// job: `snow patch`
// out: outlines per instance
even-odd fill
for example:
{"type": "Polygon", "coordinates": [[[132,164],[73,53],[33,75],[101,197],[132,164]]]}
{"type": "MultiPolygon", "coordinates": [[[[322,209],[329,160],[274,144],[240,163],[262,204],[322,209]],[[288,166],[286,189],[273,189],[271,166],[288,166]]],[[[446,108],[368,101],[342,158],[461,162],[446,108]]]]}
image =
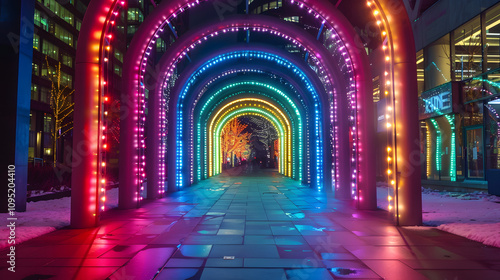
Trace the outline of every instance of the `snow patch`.
{"type": "MultiPolygon", "coordinates": [[[[500,247],[500,202],[500,197],[481,192],[466,193],[452,192],[445,192],[422,188],[422,211],[424,225],[432,227],[436,227],[441,230],[492,246],[500,247]]],[[[378,207],[388,211],[388,202],[387,197],[389,193],[389,188],[380,183],[377,188],[378,207]]]]}
{"type": "Polygon", "coordinates": [[[437,227],[438,229],[454,234],[465,237],[472,240],[483,243],[483,244],[498,247],[500,247],[500,223],[490,224],[477,224],[455,223],[449,224],[443,224],[437,227]]]}
{"type": "MultiPolygon", "coordinates": [[[[27,212],[16,212],[14,217],[17,218],[15,231],[16,235],[16,244],[23,242],[42,235],[64,227],[70,225],[70,215],[71,197],[64,197],[64,198],[52,200],[32,202],[27,203],[27,212]]],[[[111,208],[117,207],[118,203],[118,188],[114,188],[106,192],[107,201],[106,205],[108,209],[111,208]]],[[[10,229],[6,227],[2,227],[0,230],[0,249],[11,245],[7,243],[10,229]]],[[[8,217],[12,217],[7,213],[0,213],[0,219],[6,222],[8,217]]]]}

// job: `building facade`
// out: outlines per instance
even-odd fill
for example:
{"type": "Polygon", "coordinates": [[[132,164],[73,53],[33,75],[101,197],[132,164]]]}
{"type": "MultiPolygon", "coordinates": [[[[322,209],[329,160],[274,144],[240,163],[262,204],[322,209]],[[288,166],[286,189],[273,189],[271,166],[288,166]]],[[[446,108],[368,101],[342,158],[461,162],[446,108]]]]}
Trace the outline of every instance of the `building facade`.
{"type": "MultiPolygon", "coordinates": [[[[54,162],[54,112],[50,105],[53,98],[51,91],[57,82],[57,76],[60,75],[60,88],[67,87],[64,94],[69,94],[73,90],[75,72],[74,67],[78,33],[80,29],[85,11],[89,1],[75,0],[66,1],[44,0],[35,1],[34,22],[33,49],[30,122],[29,139],[29,161],[37,164],[50,163],[54,162]]],[[[60,131],[60,137],[57,142],[58,155],[57,162],[68,162],[70,158],[66,159],[71,153],[71,148],[64,149],[71,146],[71,131],[60,131]]],[[[67,119],[68,127],[71,127],[71,114],[67,119]]]]}
{"type": "Polygon", "coordinates": [[[422,181],[424,186],[440,186],[446,189],[465,190],[483,190],[500,196],[500,47],[500,1],[454,1],[442,0],[436,2],[413,20],[413,25],[417,48],[417,59],[421,132],[422,181]]]}
{"type": "MultiPolygon", "coordinates": [[[[55,133],[55,110],[53,104],[55,99],[53,88],[58,88],[69,96],[66,106],[72,103],[75,77],[75,59],[79,33],[89,0],[69,0],[65,1],[47,0],[36,0],[34,14],[33,54],[31,88],[30,124],[29,135],[29,149],[28,154],[29,162],[36,166],[41,165],[52,165],[55,161],[67,165],[71,162],[72,148],[72,108],[64,109],[62,116],[69,114],[62,123],[64,127],[55,133]]],[[[126,10],[122,10],[115,24],[116,32],[112,39],[113,55],[106,65],[109,84],[109,94],[115,101],[120,99],[122,69],[127,39],[126,27],[127,17],[126,10]]],[[[109,117],[110,137],[110,145],[117,145],[119,132],[119,103],[115,102],[110,107],[109,117]]],[[[118,157],[116,153],[108,154],[110,165],[116,163],[118,157]]]]}

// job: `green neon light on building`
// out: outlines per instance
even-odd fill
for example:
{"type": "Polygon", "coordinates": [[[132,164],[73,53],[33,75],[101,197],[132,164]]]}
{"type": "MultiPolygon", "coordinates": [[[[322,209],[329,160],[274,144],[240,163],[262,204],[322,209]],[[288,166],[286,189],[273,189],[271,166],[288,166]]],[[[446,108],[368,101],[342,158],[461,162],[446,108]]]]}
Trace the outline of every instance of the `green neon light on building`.
{"type": "Polygon", "coordinates": [[[449,123],[451,128],[451,139],[450,150],[451,148],[450,155],[450,175],[451,181],[456,181],[456,142],[456,131],[455,120],[454,115],[447,115],[445,116],[449,123]]]}
{"type": "Polygon", "coordinates": [[[441,171],[442,167],[441,162],[441,151],[442,141],[441,132],[439,128],[439,126],[436,120],[434,119],[430,119],[436,131],[436,155],[435,159],[436,165],[436,169],[437,171],[441,171]]]}

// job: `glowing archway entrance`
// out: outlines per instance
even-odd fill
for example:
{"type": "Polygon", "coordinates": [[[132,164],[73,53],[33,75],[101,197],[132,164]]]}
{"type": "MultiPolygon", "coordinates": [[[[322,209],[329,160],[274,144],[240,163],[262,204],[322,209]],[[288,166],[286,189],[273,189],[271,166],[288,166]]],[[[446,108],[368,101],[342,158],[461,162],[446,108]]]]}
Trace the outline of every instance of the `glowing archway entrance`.
{"type": "MultiPolygon", "coordinates": [[[[189,84],[186,76],[177,81],[175,75],[177,62],[188,57],[189,52],[220,34],[243,31],[262,32],[284,40],[307,52],[316,68],[314,73],[299,66],[293,73],[302,71],[306,82],[301,89],[309,94],[305,101],[298,95],[293,98],[296,105],[305,102],[306,115],[301,115],[308,137],[304,144],[313,147],[306,169],[315,171],[311,178],[313,186],[330,185],[333,179],[335,190],[346,197],[354,196],[360,209],[372,209],[376,207],[372,147],[370,138],[373,132],[370,80],[366,55],[356,44],[357,34],[341,13],[325,1],[290,1],[296,6],[315,17],[330,32],[337,49],[331,54],[315,40],[291,24],[256,16],[228,20],[198,29],[180,38],[160,63],[162,75],[155,91],[150,96],[150,115],[160,121],[148,129],[154,139],[155,155],[146,160],[145,131],[146,116],[144,79],[149,57],[156,41],[171,19],[189,9],[195,9],[202,1],[177,0],[163,2],[145,22],[131,44],[124,66],[125,88],[129,90],[121,104],[127,105],[129,115],[122,120],[122,136],[126,130],[132,134],[121,137],[120,184],[120,207],[127,208],[139,206],[141,186],[146,177],[146,161],[154,163],[151,177],[152,193],[164,194],[165,168],[170,169],[168,181],[170,191],[188,185],[195,175],[188,172],[190,165],[186,155],[195,153],[193,116],[200,113],[188,103],[190,91],[183,91],[189,84]],[[347,69],[336,70],[329,57],[336,57],[347,69]],[[352,152],[345,148],[351,136],[353,143],[352,152]],[[166,151],[165,137],[175,152],[166,151]],[[165,153],[173,165],[165,166],[165,153]],[[335,139],[333,146],[327,145],[328,139],[335,139]],[[184,142],[190,143],[190,149],[185,149],[184,142]],[[187,124],[189,134],[183,131],[187,124]],[[169,89],[171,83],[176,85],[169,89]]],[[[105,44],[116,8],[120,2],[115,0],[101,1],[93,0],[89,6],[80,35],[77,53],[76,70],[82,75],[77,75],[75,101],[75,131],[74,142],[87,142],[90,151],[83,157],[81,166],[73,172],[72,226],[87,227],[97,225],[99,213],[99,200],[104,198],[99,191],[101,187],[101,159],[102,145],[101,120],[105,97],[105,82],[102,78],[101,70],[106,52],[105,44]]],[[[413,40],[407,16],[404,11],[395,12],[394,0],[367,1],[384,28],[383,36],[387,37],[387,54],[389,82],[387,94],[392,96],[393,105],[388,108],[393,115],[394,142],[386,148],[394,159],[387,171],[396,191],[395,216],[398,225],[421,224],[421,208],[418,163],[411,160],[414,140],[418,138],[418,125],[416,104],[415,55],[413,40]]],[[[288,151],[287,158],[299,154],[303,148],[296,152],[288,151]]],[[[278,75],[284,77],[292,75],[283,69],[278,75]]],[[[284,148],[287,132],[281,131],[284,148]]],[[[256,56],[272,57],[271,51],[256,56]]],[[[283,166],[282,172],[294,173],[287,167],[283,166]]],[[[208,60],[200,59],[199,66],[208,60]]],[[[403,1],[396,1],[401,9],[403,1]]]]}

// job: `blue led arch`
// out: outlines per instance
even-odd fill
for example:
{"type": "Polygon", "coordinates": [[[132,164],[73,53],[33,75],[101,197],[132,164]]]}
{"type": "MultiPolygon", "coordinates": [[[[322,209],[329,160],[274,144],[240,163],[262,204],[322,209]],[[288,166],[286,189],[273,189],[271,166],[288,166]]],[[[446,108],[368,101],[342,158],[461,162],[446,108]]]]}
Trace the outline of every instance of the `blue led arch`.
{"type": "Polygon", "coordinates": [[[246,50],[241,50],[220,55],[209,60],[201,66],[194,72],[190,76],[187,83],[183,86],[177,104],[177,129],[176,141],[177,145],[176,154],[176,182],[179,187],[183,182],[183,176],[182,172],[183,164],[182,157],[183,159],[183,143],[182,139],[183,127],[183,102],[190,88],[205,71],[218,64],[225,61],[242,58],[253,58],[266,60],[277,64],[290,70],[305,84],[305,88],[311,93],[314,103],[314,133],[316,148],[316,187],[320,187],[320,184],[323,180],[323,171],[321,167],[323,166],[323,147],[322,126],[321,105],[319,101],[319,97],[317,92],[309,78],[298,66],[286,59],[274,54],[260,51],[246,50]]]}

